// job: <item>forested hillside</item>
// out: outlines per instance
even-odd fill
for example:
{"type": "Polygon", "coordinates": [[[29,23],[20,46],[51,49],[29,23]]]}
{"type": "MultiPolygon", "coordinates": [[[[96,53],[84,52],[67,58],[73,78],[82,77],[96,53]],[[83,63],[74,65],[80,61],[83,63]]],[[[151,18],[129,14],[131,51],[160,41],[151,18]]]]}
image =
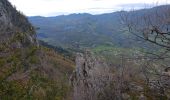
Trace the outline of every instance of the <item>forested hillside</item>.
{"type": "Polygon", "coordinates": [[[128,37],[126,33],[122,34],[119,33],[123,33],[123,29],[122,29],[120,21],[121,21],[120,17],[119,17],[121,12],[117,12],[117,13],[108,14],[100,15],[80,14],[72,14],[67,16],[47,17],[29,17],[30,22],[36,27],[39,28],[37,31],[38,38],[52,45],[59,46],[67,48],[74,48],[93,47],[104,44],[111,45],[127,46],[128,44],[127,42],[123,44],[123,39],[124,41],[126,37],[128,37]]]}
{"type": "Polygon", "coordinates": [[[15,9],[7,0],[1,0],[0,3],[0,60],[0,100],[36,100],[34,99],[42,100],[55,100],[53,99],[60,100],[66,98],[70,93],[71,89],[69,85],[69,76],[74,68],[74,62],[67,57],[65,57],[62,53],[58,53],[52,49],[40,45],[36,37],[36,33],[33,26],[31,25],[26,17],[15,9]]]}
{"type": "Polygon", "coordinates": [[[132,12],[128,12],[124,11],[109,13],[108,14],[94,15],[84,13],[80,14],[75,14],[67,15],[52,17],[40,17],[42,16],[29,17],[30,22],[37,28],[37,35],[39,39],[44,41],[50,44],[55,46],[59,46],[65,48],[81,49],[85,47],[93,48],[98,46],[105,45],[123,47],[144,47],[147,45],[142,43],[140,43],[144,41],[139,42],[134,35],[128,34],[127,30],[129,29],[123,25],[122,16],[123,15],[127,13],[131,13],[131,17],[135,16],[136,15],[142,15],[146,13],[153,13],[156,11],[160,11],[165,8],[169,8],[170,6],[168,5],[164,5],[166,6],[160,6],[148,9],[139,10],[132,12]]]}

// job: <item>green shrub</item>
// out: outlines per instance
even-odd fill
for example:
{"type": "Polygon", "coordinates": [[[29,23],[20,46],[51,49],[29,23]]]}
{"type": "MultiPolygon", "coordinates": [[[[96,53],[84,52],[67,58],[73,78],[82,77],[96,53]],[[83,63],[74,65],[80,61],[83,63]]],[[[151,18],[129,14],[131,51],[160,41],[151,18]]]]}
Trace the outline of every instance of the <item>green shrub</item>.
{"type": "Polygon", "coordinates": [[[33,64],[37,64],[39,62],[39,58],[37,56],[34,56],[30,57],[30,63],[33,64]]]}
{"type": "Polygon", "coordinates": [[[6,62],[5,58],[0,58],[0,67],[4,66],[6,63],[6,62]]]}

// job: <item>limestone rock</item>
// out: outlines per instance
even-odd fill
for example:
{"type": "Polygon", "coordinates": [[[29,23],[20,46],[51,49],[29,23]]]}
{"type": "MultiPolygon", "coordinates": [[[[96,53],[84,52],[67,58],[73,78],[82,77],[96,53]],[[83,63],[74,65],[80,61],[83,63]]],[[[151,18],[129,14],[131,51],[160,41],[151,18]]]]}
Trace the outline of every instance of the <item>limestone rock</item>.
{"type": "Polygon", "coordinates": [[[76,69],[71,78],[71,82],[74,88],[74,100],[99,100],[98,97],[99,95],[100,97],[103,93],[105,88],[107,88],[108,84],[111,79],[111,77],[109,75],[109,71],[106,64],[101,61],[93,56],[89,51],[86,51],[85,54],[79,53],[77,54],[76,61],[76,69]]]}

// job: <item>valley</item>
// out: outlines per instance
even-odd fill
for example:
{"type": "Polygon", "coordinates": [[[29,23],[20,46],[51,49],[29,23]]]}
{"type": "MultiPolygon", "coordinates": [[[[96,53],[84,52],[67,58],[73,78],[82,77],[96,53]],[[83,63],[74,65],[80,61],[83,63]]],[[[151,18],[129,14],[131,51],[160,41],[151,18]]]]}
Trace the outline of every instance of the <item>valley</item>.
{"type": "Polygon", "coordinates": [[[26,16],[15,8],[8,0],[1,0],[0,3],[0,100],[170,100],[170,54],[170,30],[169,32],[170,24],[170,5],[166,5],[156,6],[152,8],[142,9],[131,11],[120,11],[109,13],[98,14],[96,15],[85,13],[79,13],[75,14],[46,17],[40,16],[26,16]]]}

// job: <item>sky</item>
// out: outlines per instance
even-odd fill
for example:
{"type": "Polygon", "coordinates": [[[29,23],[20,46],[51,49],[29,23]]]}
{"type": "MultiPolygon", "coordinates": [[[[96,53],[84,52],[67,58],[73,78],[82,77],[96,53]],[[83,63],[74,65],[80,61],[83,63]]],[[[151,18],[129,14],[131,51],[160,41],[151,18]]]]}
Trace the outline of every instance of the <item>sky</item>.
{"type": "Polygon", "coordinates": [[[116,11],[134,9],[140,9],[145,8],[152,7],[156,5],[166,4],[170,4],[170,0],[9,0],[17,9],[18,10],[22,12],[27,16],[51,16],[66,15],[74,13],[84,13],[97,14],[108,13],[116,11]]]}

